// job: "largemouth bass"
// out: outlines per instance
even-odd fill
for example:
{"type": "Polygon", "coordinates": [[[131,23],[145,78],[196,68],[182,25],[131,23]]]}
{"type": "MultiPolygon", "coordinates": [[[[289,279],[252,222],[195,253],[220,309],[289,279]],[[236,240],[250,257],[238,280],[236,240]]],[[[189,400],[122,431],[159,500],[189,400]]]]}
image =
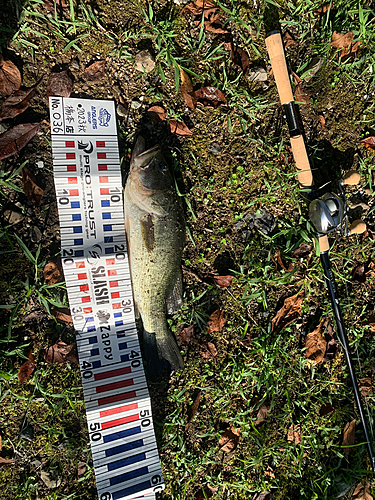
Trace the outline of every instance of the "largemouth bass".
{"type": "Polygon", "coordinates": [[[160,375],[166,361],[172,370],[183,369],[183,361],[176,343],[168,327],[167,320],[167,303],[181,285],[180,265],[185,237],[185,226],[183,212],[174,186],[174,182],[158,146],[145,150],[145,140],[139,137],[134,148],[131,160],[130,171],[124,190],[125,226],[128,243],[131,275],[135,302],[143,323],[143,351],[148,377],[155,379],[160,375]]]}

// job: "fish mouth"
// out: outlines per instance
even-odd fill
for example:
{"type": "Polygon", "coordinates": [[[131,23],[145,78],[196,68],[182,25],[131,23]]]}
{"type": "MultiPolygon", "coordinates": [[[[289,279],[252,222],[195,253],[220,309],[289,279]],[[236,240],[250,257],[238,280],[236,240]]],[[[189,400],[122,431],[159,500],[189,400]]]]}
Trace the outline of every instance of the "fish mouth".
{"type": "Polygon", "coordinates": [[[149,165],[151,160],[161,151],[159,146],[157,145],[143,152],[138,154],[134,159],[134,166],[138,167],[139,168],[144,169],[148,168],[149,165]]]}

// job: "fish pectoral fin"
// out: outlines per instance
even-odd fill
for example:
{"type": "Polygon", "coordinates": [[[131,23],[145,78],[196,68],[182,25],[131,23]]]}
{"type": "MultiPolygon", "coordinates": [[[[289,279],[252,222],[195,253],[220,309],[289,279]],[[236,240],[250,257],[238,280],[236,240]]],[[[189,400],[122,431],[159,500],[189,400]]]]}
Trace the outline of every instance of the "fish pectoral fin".
{"type": "Polygon", "coordinates": [[[172,315],[178,312],[182,306],[183,302],[183,284],[182,273],[181,268],[173,288],[172,292],[166,300],[166,307],[168,314],[172,315]]]}
{"type": "Polygon", "coordinates": [[[140,219],[140,224],[143,243],[145,244],[146,249],[150,252],[154,249],[155,245],[155,241],[154,228],[153,220],[151,214],[147,214],[140,219]]]}
{"type": "Polygon", "coordinates": [[[150,197],[143,196],[142,199],[138,198],[138,207],[146,212],[150,214],[153,214],[160,217],[164,217],[168,215],[169,211],[169,207],[168,204],[162,204],[158,202],[150,197]]]}

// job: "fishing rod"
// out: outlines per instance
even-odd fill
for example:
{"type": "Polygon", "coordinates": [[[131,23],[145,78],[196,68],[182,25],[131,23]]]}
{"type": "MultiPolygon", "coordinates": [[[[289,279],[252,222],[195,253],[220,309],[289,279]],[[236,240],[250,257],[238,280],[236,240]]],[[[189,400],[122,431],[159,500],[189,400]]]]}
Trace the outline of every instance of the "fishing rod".
{"type": "Polygon", "coordinates": [[[343,185],[356,185],[360,179],[358,172],[348,172],[339,183],[340,197],[332,193],[327,193],[320,197],[316,197],[315,192],[312,172],[302,132],[299,126],[298,116],[290,81],[281,34],[277,31],[272,31],[265,41],[281,103],[285,110],[290,136],[290,140],[294,159],[298,172],[298,180],[300,185],[313,199],[309,206],[309,218],[316,231],[320,252],[320,259],[323,270],[328,293],[332,306],[339,337],[345,356],[353,388],[356,403],[362,423],[368,450],[372,471],[375,472],[375,458],[357,380],[354,370],[347,336],[344,325],[329,256],[329,248],[328,234],[338,229],[343,236],[363,233],[366,229],[366,225],[361,221],[354,221],[349,228],[348,221],[348,206],[343,189],[343,185]]]}

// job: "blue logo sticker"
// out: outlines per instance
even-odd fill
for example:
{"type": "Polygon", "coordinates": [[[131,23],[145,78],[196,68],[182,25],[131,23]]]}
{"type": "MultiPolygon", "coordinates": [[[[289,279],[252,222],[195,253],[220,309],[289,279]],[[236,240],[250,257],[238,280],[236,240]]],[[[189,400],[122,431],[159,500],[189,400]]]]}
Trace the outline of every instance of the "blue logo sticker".
{"type": "Polygon", "coordinates": [[[108,127],[111,118],[111,114],[105,109],[104,108],[100,108],[99,113],[99,118],[98,116],[100,126],[108,127]]]}

